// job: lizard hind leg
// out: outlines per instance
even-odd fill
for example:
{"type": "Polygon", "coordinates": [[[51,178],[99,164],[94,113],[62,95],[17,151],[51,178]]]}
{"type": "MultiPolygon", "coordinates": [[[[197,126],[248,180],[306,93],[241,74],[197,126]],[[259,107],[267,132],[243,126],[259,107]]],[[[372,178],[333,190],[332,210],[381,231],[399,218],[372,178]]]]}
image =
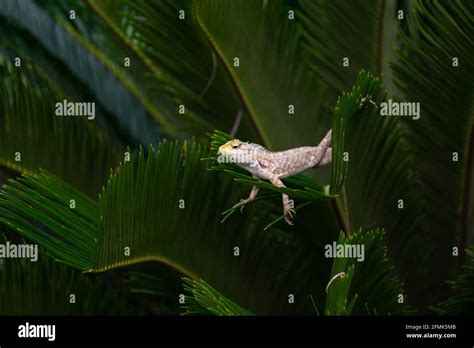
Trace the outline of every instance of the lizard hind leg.
{"type": "Polygon", "coordinates": [[[290,207],[289,200],[289,196],[286,194],[282,194],[283,207],[284,213],[284,218],[286,222],[290,225],[293,225],[292,219],[296,213],[294,209],[290,207]]]}
{"type": "Polygon", "coordinates": [[[234,205],[233,208],[237,208],[240,207],[240,211],[242,212],[245,205],[246,204],[254,200],[255,200],[259,190],[259,187],[257,186],[253,186],[249,196],[247,199],[241,199],[240,202],[234,205]]]}
{"type": "MultiPolygon", "coordinates": [[[[293,222],[291,220],[295,214],[296,213],[294,209],[290,207],[289,201],[289,197],[288,195],[283,193],[282,197],[284,216],[285,221],[290,225],[293,225],[293,222]]],[[[270,178],[271,183],[276,186],[279,187],[286,187],[281,180],[277,177],[272,177],[274,178],[270,178]]]]}

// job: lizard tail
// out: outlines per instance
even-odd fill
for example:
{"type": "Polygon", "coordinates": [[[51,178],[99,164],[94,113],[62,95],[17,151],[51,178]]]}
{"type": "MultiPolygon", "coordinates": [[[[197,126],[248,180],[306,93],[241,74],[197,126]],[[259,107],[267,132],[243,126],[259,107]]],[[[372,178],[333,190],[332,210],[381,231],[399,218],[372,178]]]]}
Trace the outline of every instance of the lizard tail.
{"type": "Polygon", "coordinates": [[[320,146],[321,150],[325,150],[322,152],[325,153],[327,149],[331,146],[332,138],[332,129],[330,129],[326,134],[318,146],[319,148],[320,146]]]}
{"type": "Polygon", "coordinates": [[[326,134],[319,144],[317,145],[315,153],[314,164],[313,166],[322,166],[331,162],[332,158],[332,150],[331,146],[332,138],[332,129],[330,129],[326,134]]]}

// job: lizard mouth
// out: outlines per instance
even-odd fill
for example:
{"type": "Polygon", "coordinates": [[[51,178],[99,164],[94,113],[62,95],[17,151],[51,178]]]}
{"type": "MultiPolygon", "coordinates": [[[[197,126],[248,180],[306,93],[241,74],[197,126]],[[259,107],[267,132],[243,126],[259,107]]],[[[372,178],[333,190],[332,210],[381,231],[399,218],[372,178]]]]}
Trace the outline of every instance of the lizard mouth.
{"type": "Polygon", "coordinates": [[[223,155],[225,153],[226,145],[226,144],[222,145],[221,145],[218,150],[217,153],[223,155]]]}

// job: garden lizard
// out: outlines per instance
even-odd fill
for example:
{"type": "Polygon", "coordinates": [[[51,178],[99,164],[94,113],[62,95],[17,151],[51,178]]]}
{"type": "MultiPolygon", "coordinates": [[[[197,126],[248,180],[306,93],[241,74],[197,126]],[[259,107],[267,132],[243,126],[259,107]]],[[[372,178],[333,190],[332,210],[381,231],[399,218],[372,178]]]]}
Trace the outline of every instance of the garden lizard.
{"type": "MultiPolygon", "coordinates": [[[[254,178],[269,180],[274,185],[280,187],[285,187],[281,179],[294,175],[312,167],[318,166],[322,166],[331,162],[332,158],[332,153],[331,140],[332,130],[329,130],[318,146],[310,147],[310,146],[294,148],[285,151],[273,152],[260,145],[241,141],[237,139],[230,140],[223,145],[219,147],[218,153],[219,155],[218,162],[234,163],[250,172],[254,178]]],[[[290,207],[288,194],[282,194],[283,208],[285,220],[288,224],[292,225],[291,219],[296,211],[290,207]]],[[[233,208],[241,207],[243,209],[244,205],[254,200],[258,194],[259,186],[253,186],[250,195],[247,199],[242,199],[233,208]]]]}

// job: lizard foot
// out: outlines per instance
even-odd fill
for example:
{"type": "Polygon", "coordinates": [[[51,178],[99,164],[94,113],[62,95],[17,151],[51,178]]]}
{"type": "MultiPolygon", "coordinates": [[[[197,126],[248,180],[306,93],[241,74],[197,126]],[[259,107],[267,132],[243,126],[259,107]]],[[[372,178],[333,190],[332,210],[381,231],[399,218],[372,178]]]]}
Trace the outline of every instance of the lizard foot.
{"type": "Polygon", "coordinates": [[[290,225],[293,225],[293,222],[291,220],[296,213],[294,209],[290,208],[286,209],[285,208],[284,214],[284,218],[286,222],[290,225]]]}
{"type": "Polygon", "coordinates": [[[240,211],[243,212],[243,208],[245,207],[245,203],[246,204],[251,200],[249,199],[241,199],[239,203],[236,204],[231,208],[235,209],[240,207],[240,211]]]}

